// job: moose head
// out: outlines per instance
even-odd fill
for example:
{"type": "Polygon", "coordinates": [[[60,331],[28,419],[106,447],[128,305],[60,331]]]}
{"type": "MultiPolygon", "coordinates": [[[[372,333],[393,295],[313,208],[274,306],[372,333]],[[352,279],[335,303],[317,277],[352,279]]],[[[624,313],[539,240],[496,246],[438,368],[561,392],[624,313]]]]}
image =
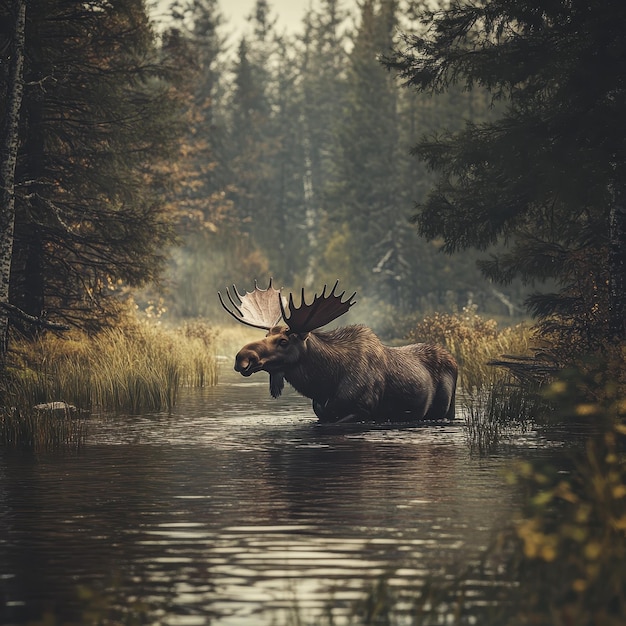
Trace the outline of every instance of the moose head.
{"type": "Polygon", "coordinates": [[[328,295],[326,284],[320,296],[315,294],[311,303],[306,304],[304,288],[301,293],[300,305],[296,306],[292,292],[286,300],[278,289],[274,289],[271,278],[267,289],[260,289],[255,281],[254,291],[240,294],[235,285],[225,291],[231,308],[224,302],[222,295],[218,292],[219,300],[226,311],[240,323],[268,331],[264,339],[246,345],[236,354],[235,369],[245,377],[262,370],[276,375],[297,364],[304,353],[304,349],[311,332],[324,326],[347,312],[354,303],[355,291],[348,299],[344,300],[345,290],[340,294],[335,294],[338,284],[337,280],[328,295]]]}

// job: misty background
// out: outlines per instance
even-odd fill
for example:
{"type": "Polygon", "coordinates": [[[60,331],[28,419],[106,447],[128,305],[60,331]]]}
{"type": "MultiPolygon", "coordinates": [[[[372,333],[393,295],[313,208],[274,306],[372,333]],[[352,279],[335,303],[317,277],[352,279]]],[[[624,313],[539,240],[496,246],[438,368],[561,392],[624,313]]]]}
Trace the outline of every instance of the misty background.
{"type": "MultiPolygon", "coordinates": [[[[479,123],[495,115],[492,99],[480,90],[453,89],[434,97],[405,88],[380,62],[402,35],[420,29],[416,17],[423,8],[419,3],[369,0],[360,5],[324,0],[302,7],[302,20],[286,29],[272,3],[258,0],[244,19],[228,20],[220,2],[205,0],[185,6],[160,4],[162,48],[180,56],[180,67],[190,72],[183,145],[177,162],[176,187],[169,200],[180,217],[178,242],[158,291],[151,288],[138,297],[139,306],[173,319],[202,317],[224,319],[215,293],[233,282],[241,289],[251,289],[255,278],[263,288],[272,275],[277,286],[310,293],[339,279],[341,288],[356,292],[359,304],[351,313],[353,320],[369,323],[382,335],[401,335],[405,326],[434,311],[458,311],[469,305],[482,313],[504,319],[522,316],[525,291],[519,283],[497,287],[482,276],[476,262],[487,254],[469,251],[454,255],[443,254],[441,241],[420,238],[412,218],[435,178],[411,151],[419,139],[459,129],[468,121],[479,123]]],[[[229,3],[228,13],[237,12],[229,3]]]]}

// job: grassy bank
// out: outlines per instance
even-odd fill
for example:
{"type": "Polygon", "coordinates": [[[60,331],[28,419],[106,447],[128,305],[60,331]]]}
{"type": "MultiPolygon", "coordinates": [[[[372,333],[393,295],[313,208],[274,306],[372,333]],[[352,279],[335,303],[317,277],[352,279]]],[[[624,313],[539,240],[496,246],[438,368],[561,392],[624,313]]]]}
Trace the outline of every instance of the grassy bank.
{"type": "Polygon", "coordinates": [[[188,323],[172,330],[148,321],[131,319],[119,326],[91,335],[75,330],[60,336],[47,333],[32,341],[18,340],[13,342],[8,370],[2,383],[3,407],[0,416],[0,431],[7,444],[25,444],[49,441],[65,441],[80,433],[75,423],[86,412],[137,412],[171,410],[175,403],[179,389],[184,386],[202,386],[215,384],[217,379],[215,332],[202,323],[188,323]],[[34,410],[35,405],[61,401],[78,409],[59,416],[58,411],[34,410]]]}
{"type": "Polygon", "coordinates": [[[215,384],[217,375],[213,331],[202,324],[188,324],[176,329],[168,329],[148,322],[132,320],[119,327],[104,330],[92,336],[74,330],[62,337],[46,334],[33,341],[17,341],[13,347],[13,366],[7,382],[7,390],[17,406],[26,407],[49,401],[63,401],[89,411],[124,411],[132,413],[149,410],[170,410],[175,402],[180,386],[201,386],[215,384]]]}

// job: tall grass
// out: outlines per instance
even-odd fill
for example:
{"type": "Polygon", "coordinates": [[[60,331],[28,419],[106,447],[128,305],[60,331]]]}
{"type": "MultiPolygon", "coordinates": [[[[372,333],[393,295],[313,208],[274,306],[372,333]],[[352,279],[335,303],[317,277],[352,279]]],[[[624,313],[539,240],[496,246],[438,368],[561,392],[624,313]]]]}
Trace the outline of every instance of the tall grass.
{"type": "Polygon", "coordinates": [[[62,401],[92,411],[122,411],[133,413],[149,410],[172,410],[181,386],[201,386],[215,384],[217,375],[213,332],[207,327],[200,324],[189,324],[179,329],[167,329],[149,322],[133,320],[119,327],[104,330],[92,336],[76,330],[63,337],[46,334],[31,342],[19,341],[14,345],[13,362],[6,385],[6,392],[16,407],[30,407],[43,402],[62,401]]]}
{"type": "Polygon", "coordinates": [[[410,340],[418,342],[431,342],[445,345],[455,357],[459,366],[459,387],[467,394],[484,389],[493,379],[494,368],[489,365],[490,361],[505,354],[524,355],[530,354],[534,337],[533,331],[524,323],[499,329],[496,321],[478,316],[474,307],[466,307],[458,314],[435,314],[424,319],[407,335],[410,340]]]}
{"type": "Polygon", "coordinates": [[[544,419],[550,410],[549,405],[542,396],[540,387],[536,385],[528,385],[520,386],[519,382],[504,372],[495,371],[482,387],[473,389],[470,393],[460,395],[463,412],[466,437],[470,449],[482,454],[492,451],[515,435],[527,431],[530,425],[544,419]]]}
{"type": "Polygon", "coordinates": [[[426,318],[409,333],[409,340],[438,343],[446,346],[458,361],[459,369],[457,403],[462,409],[468,442],[471,449],[481,452],[489,451],[501,443],[504,437],[514,429],[522,429],[536,416],[543,406],[537,394],[537,388],[530,386],[521,386],[508,371],[494,367],[490,362],[505,355],[528,356],[532,351],[534,336],[532,331],[525,323],[499,329],[496,321],[483,318],[471,306],[458,314],[436,314],[426,318]]]}

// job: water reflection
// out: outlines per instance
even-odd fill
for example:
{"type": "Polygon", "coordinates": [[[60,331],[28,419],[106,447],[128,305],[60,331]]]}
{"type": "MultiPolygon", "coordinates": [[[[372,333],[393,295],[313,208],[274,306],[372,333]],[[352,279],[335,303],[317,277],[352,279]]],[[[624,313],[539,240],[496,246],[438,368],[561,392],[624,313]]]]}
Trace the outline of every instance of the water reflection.
{"type": "Polygon", "coordinates": [[[264,624],[296,607],[306,617],[321,611],[331,597],[336,616],[348,610],[367,582],[391,570],[393,586],[411,589],[429,574],[450,572],[476,555],[497,521],[509,515],[512,496],[503,476],[504,459],[475,459],[467,452],[461,425],[403,428],[317,426],[308,401],[289,392],[276,401],[268,397],[267,383],[243,382],[227,373],[217,388],[185,393],[173,415],[148,415],[137,418],[105,417],[92,421],[88,444],[79,454],[0,453],[0,577],[2,588],[1,624],[25,623],[49,608],[64,619],[80,621],[79,585],[96,590],[122,612],[136,605],[161,624],[264,624]]]}

